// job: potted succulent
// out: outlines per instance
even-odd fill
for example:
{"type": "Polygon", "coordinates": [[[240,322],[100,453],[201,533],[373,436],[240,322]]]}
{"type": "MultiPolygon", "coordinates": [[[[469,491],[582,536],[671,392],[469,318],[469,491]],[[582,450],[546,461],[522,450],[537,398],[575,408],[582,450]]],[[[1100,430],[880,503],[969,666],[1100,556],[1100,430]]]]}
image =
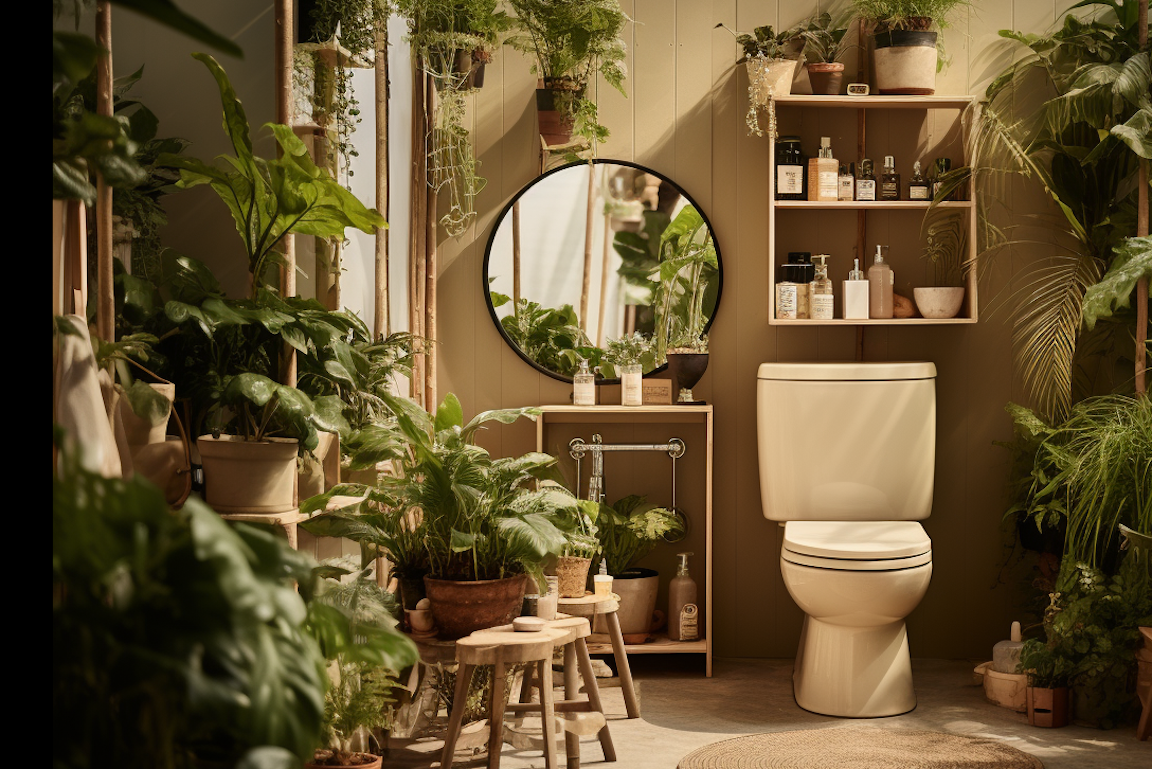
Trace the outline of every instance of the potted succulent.
{"type": "Polygon", "coordinates": [[[596,103],[586,96],[586,90],[591,79],[598,73],[624,96],[626,48],[620,34],[628,18],[621,10],[617,0],[508,0],[516,15],[516,24],[520,32],[509,41],[516,48],[534,57],[533,71],[539,78],[536,98],[540,135],[549,146],[569,144],[574,133],[594,144],[606,140],[610,132],[598,122],[596,103]]]}
{"type": "Polygon", "coordinates": [[[642,406],[642,378],[646,364],[651,364],[654,353],[652,341],[639,332],[635,332],[631,335],[608,340],[601,359],[603,363],[601,367],[607,377],[612,372],[619,376],[621,384],[621,406],[642,406]],[[612,368],[608,369],[603,364],[612,368]]]}
{"type": "Polygon", "coordinates": [[[855,11],[871,24],[874,43],[873,61],[877,91],[881,94],[931,95],[935,93],[935,75],[944,62],[939,55],[939,30],[948,26],[949,15],[958,8],[970,4],[968,0],[854,0],[855,11]]]}
{"type": "Polygon", "coordinates": [[[592,560],[601,550],[595,522],[599,512],[599,504],[586,500],[578,500],[577,505],[572,511],[572,528],[566,534],[567,541],[557,559],[555,571],[558,578],[558,590],[561,598],[575,598],[585,596],[588,575],[592,560]]]}
{"type": "MultiPolygon", "coordinates": [[[[619,621],[623,635],[646,636],[652,628],[660,575],[654,570],[635,566],[636,562],[645,556],[661,541],[676,542],[686,535],[685,521],[678,512],[667,508],[645,508],[646,497],[632,495],[621,499],[611,506],[600,505],[597,521],[597,536],[608,573],[613,576],[613,592],[620,596],[619,621]]],[[[593,566],[598,569],[600,557],[593,566]]]]}
{"type": "Polygon", "coordinates": [[[854,17],[849,13],[843,13],[834,18],[830,12],[817,13],[799,27],[799,34],[804,42],[803,54],[806,60],[805,64],[813,94],[838,95],[840,91],[845,66],[839,59],[848,48],[845,37],[854,17]]]}

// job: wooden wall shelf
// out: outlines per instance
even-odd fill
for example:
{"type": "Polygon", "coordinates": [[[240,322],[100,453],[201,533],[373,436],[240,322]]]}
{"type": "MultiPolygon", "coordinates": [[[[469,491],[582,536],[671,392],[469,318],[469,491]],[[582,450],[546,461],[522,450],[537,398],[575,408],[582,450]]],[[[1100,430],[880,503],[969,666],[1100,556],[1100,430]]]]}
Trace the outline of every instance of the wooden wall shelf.
{"type": "Polygon", "coordinates": [[[867,96],[790,94],[776,97],[775,101],[777,105],[869,109],[916,109],[920,110],[935,109],[965,109],[977,101],[976,97],[964,95],[956,96],[944,96],[938,95],[926,96],[868,95],[867,96]]]}
{"type": "MultiPolygon", "coordinates": [[[[688,441],[685,457],[677,461],[686,462],[703,454],[704,502],[703,521],[694,518],[694,526],[704,525],[704,562],[703,579],[697,570],[692,571],[697,581],[703,615],[702,639],[689,642],[677,642],[669,640],[666,633],[655,633],[653,642],[626,646],[629,654],[697,653],[705,656],[706,676],[712,676],[712,630],[713,626],[712,595],[712,547],[713,405],[671,405],[628,407],[617,405],[578,407],[570,405],[546,405],[540,407],[542,413],[537,419],[537,451],[548,451],[547,432],[550,426],[577,425],[606,425],[639,424],[696,425],[695,431],[702,426],[706,445],[702,447],[694,440],[688,441]]],[[[589,638],[589,651],[594,654],[611,654],[611,645],[598,642],[604,640],[594,636],[589,638]]],[[[700,548],[695,548],[696,558],[701,556],[700,548]]],[[[686,549],[692,549],[691,545],[684,544],[686,549]]]]}

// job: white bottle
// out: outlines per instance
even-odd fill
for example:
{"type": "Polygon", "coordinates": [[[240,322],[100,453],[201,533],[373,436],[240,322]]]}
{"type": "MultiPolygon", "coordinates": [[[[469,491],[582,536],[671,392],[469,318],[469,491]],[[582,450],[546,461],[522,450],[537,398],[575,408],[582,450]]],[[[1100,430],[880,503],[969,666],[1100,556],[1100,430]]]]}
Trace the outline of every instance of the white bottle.
{"type": "Polygon", "coordinates": [[[589,369],[587,360],[581,358],[578,370],[573,377],[573,402],[575,406],[596,406],[596,393],[595,376],[589,369]]]}
{"type": "Polygon", "coordinates": [[[865,277],[863,271],[859,269],[859,258],[854,258],[854,268],[850,272],[847,280],[843,281],[843,318],[848,319],[869,319],[869,282],[865,277]]]}

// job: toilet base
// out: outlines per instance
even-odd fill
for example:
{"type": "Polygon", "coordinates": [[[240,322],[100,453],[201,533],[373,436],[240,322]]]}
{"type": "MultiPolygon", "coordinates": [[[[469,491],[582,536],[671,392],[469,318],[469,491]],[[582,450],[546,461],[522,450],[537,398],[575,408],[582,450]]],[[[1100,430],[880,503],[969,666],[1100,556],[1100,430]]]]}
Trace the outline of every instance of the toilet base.
{"type": "Polygon", "coordinates": [[[819,714],[842,717],[879,717],[899,715],[915,709],[916,703],[905,622],[901,621],[875,627],[834,625],[806,616],[804,622],[793,678],[795,700],[801,708],[819,714]]]}

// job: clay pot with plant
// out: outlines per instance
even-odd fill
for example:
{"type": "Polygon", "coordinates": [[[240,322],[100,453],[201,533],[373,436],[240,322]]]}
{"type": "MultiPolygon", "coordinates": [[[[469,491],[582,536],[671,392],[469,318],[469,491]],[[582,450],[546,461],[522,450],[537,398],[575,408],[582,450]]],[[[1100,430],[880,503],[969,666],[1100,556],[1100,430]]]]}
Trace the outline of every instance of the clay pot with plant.
{"type": "Polygon", "coordinates": [[[850,14],[841,14],[835,17],[828,11],[814,16],[799,27],[799,34],[804,43],[803,55],[806,60],[806,67],[813,94],[839,95],[841,91],[845,65],[839,60],[848,48],[846,36],[853,19],[850,14]]]}
{"type": "Polygon", "coordinates": [[[803,42],[797,29],[775,32],[772,26],[755,27],[751,34],[738,33],[719,22],[715,28],[724,28],[734,36],[742,51],[737,61],[746,65],[749,84],[749,95],[752,106],[757,109],[766,108],[771,98],[790,94],[799,58],[802,54],[803,42]]]}
{"type": "Polygon", "coordinates": [[[600,543],[596,536],[597,530],[595,522],[599,512],[599,504],[586,500],[578,500],[565,526],[567,542],[557,559],[555,569],[558,580],[558,590],[560,598],[579,598],[586,594],[589,570],[593,559],[601,550],[600,543]]]}

